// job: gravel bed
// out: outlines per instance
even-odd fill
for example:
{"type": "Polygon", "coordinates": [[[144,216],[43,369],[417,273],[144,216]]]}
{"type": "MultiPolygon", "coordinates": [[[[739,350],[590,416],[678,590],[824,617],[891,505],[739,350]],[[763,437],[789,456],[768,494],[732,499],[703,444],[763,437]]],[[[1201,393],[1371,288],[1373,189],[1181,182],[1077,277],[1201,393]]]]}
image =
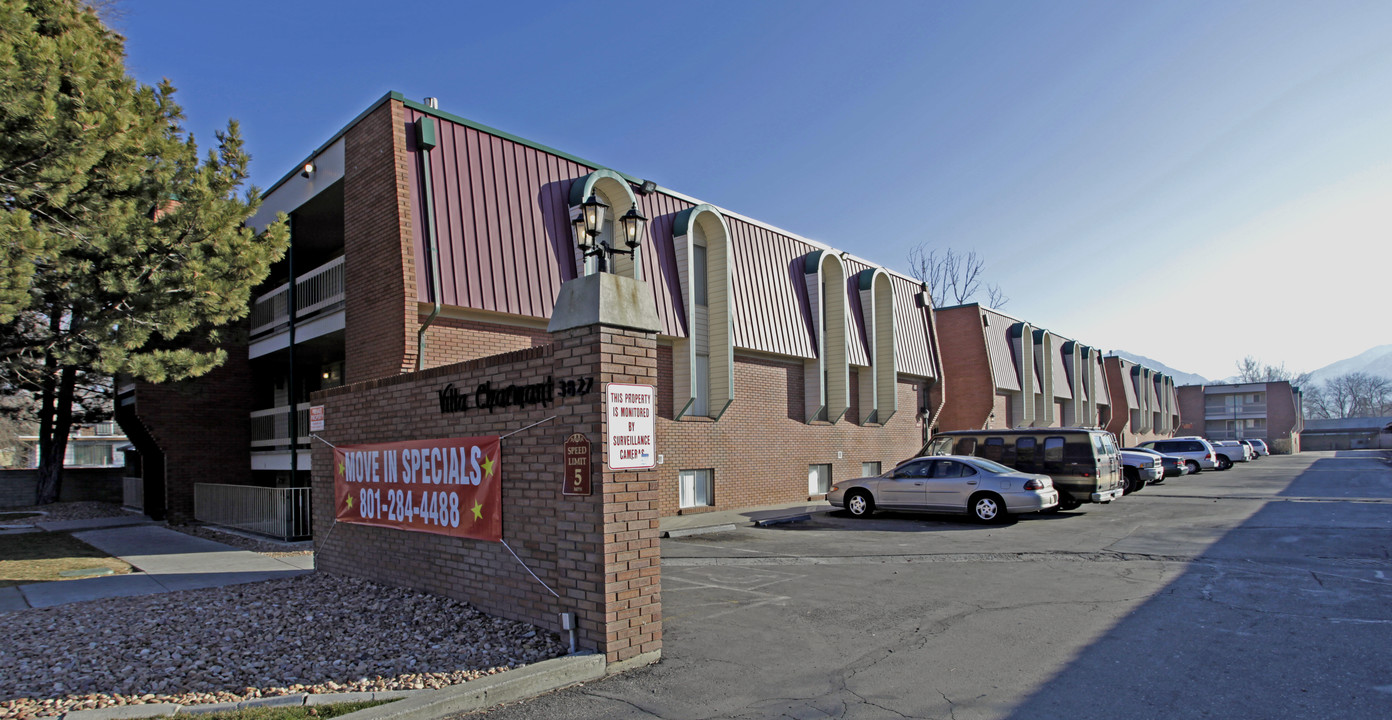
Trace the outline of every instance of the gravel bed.
{"type": "Polygon", "coordinates": [[[77,502],[62,502],[45,505],[6,508],[0,509],[4,513],[26,513],[33,512],[44,513],[40,516],[10,520],[0,520],[0,525],[29,525],[39,522],[66,520],[81,520],[111,517],[127,517],[134,514],[124,510],[118,504],[92,501],[79,501],[77,502]]]}
{"type": "Polygon", "coordinates": [[[0,719],[19,719],[101,707],[163,702],[190,704],[237,701],[288,694],[437,688],[468,681],[563,654],[566,649],[558,635],[526,624],[487,616],[467,604],[445,598],[345,577],[314,573],[283,580],[133,598],[117,598],[2,614],[5,640],[0,646],[0,719]]]}
{"type": "Polygon", "coordinates": [[[313,554],[313,541],[291,542],[282,542],[257,538],[212,527],[193,525],[169,525],[167,528],[193,536],[218,542],[240,549],[255,552],[273,557],[286,557],[313,554]]]}

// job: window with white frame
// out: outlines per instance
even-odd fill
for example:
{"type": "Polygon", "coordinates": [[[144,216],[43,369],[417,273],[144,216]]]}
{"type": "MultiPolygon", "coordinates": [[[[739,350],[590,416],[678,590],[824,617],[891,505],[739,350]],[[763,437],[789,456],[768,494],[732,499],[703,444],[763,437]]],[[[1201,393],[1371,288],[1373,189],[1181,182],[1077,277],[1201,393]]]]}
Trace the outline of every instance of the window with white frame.
{"type": "Polygon", "coordinates": [[[882,472],[881,467],[881,462],[877,461],[871,462],[862,462],[862,477],[870,477],[879,476],[882,472]]]}
{"type": "Polygon", "coordinates": [[[829,490],[831,483],[832,468],[830,464],[813,464],[809,466],[808,483],[808,489],[809,495],[817,495],[826,494],[829,490]]]}
{"type": "Polygon", "coordinates": [[[678,477],[679,485],[679,508],[689,508],[713,505],[713,469],[699,469],[679,471],[678,477]]]}

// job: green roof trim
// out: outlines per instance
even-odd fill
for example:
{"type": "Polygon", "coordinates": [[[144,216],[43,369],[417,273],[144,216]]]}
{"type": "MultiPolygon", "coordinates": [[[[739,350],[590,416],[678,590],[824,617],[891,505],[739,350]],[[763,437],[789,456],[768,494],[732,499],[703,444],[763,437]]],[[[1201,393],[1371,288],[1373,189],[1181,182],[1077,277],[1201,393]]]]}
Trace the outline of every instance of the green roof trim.
{"type": "Polygon", "coordinates": [[[591,193],[597,181],[603,178],[613,179],[623,187],[627,193],[629,201],[636,206],[636,199],[629,185],[629,180],[621,174],[609,169],[600,169],[592,172],[572,183],[570,187],[569,204],[572,208],[584,202],[591,193]]]}
{"type": "Polygon", "coordinates": [[[690,234],[692,230],[692,224],[695,218],[702,212],[710,212],[722,217],[718,208],[712,205],[703,203],[681,211],[675,216],[672,236],[675,238],[690,234]]]}
{"type": "Polygon", "coordinates": [[[859,290],[864,291],[873,289],[874,279],[877,273],[884,273],[884,268],[874,267],[864,269],[859,273],[858,286],[859,290]]]}
{"type": "Polygon", "coordinates": [[[821,259],[826,251],[817,249],[804,256],[804,274],[814,274],[819,272],[821,259]]]}
{"type": "Polygon", "coordinates": [[[609,170],[628,182],[638,183],[643,181],[599,164],[467,119],[429,107],[422,102],[408,99],[400,92],[390,91],[375,101],[341,128],[297,165],[262,193],[262,197],[267,196],[289,180],[299,174],[300,168],[342,137],[350,129],[383,104],[391,100],[401,101],[405,106],[436,118],[459,124],[557,156],[597,170],[609,170]]]}

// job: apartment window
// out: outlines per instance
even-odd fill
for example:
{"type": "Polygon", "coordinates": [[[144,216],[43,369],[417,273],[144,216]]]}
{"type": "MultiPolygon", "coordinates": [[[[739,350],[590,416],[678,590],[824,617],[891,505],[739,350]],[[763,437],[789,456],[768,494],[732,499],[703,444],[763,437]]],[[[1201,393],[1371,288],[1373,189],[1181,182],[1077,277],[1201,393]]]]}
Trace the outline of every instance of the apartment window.
{"type": "Polygon", "coordinates": [[[713,505],[713,469],[700,469],[698,470],[683,470],[679,472],[679,508],[691,508],[713,505]]]}
{"type": "Polygon", "coordinates": [[[702,245],[693,245],[692,280],[692,286],[695,305],[703,307],[708,305],[707,260],[707,248],[702,245]]]}
{"type": "Polygon", "coordinates": [[[871,462],[862,462],[862,477],[870,477],[879,476],[882,472],[881,467],[881,462],[877,461],[871,462]]]}
{"type": "Polygon", "coordinates": [[[820,495],[828,492],[831,484],[832,468],[830,464],[813,464],[809,465],[808,484],[808,491],[809,495],[820,495]]]}
{"type": "Polygon", "coordinates": [[[95,427],[95,435],[100,436],[109,436],[114,435],[114,422],[103,422],[97,424],[95,427]]]}
{"type": "Polygon", "coordinates": [[[693,399],[691,415],[703,417],[709,417],[710,375],[710,359],[708,354],[695,354],[694,373],[693,399]]]}

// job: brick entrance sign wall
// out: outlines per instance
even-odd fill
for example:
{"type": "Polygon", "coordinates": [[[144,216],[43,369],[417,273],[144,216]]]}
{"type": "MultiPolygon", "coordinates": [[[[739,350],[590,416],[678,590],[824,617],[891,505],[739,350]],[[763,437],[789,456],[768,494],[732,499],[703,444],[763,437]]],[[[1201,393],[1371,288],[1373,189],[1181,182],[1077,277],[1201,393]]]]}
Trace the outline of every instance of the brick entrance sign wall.
{"type": "Polygon", "coordinates": [[[609,662],[657,660],[662,645],[656,473],[606,471],[604,387],[610,382],[656,384],[656,340],[652,332],[595,324],[557,331],[548,345],[318,392],[312,401],[325,407],[326,430],[319,435],[337,445],[503,434],[554,416],[552,420],[502,440],[503,538],[559,598],[533,579],[500,543],[334,522],[332,451],[316,440],[313,457],[314,517],[318,570],[441,594],[470,603],[490,614],[524,621],[561,632],[559,613],[576,613],[580,648],[601,651],[609,662]],[[558,385],[569,380],[593,380],[588,394],[551,398],[549,405],[441,413],[438,392],[449,384],[470,395],[484,381],[495,387],[545,382],[549,376],[558,385]],[[562,496],[563,443],[574,433],[585,433],[593,443],[592,496],[562,496]]]}

